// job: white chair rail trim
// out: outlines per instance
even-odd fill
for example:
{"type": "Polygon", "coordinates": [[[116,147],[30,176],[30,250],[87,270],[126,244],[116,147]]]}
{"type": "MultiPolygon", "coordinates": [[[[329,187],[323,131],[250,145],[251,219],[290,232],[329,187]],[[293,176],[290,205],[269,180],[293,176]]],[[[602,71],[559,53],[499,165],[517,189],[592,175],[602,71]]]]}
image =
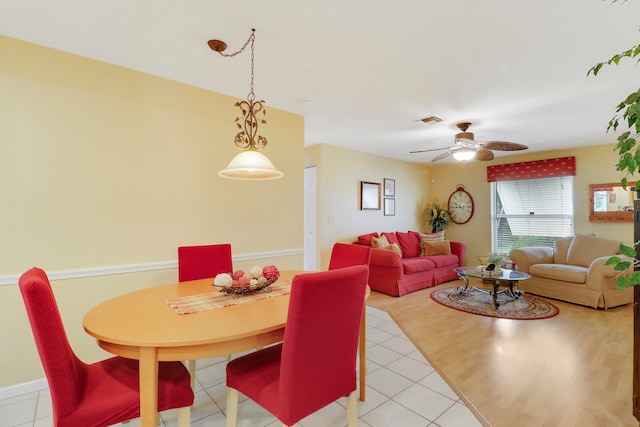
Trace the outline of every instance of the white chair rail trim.
{"type": "MultiPolygon", "coordinates": [[[[109,275],[138,272],[168,269],[173,269],[177,268],[177,260],[164,261],[134,264],[78,269],[51,271],[46,272],[51,281],[58,280],[109,275]]],[[[283,257],[288,256],[303,255],[303,249],[286,250],[254,253],[242,254],[233,256],[233,261],[248,261],[258,259],[283,257]]],[[[7,285],[17,285],[20,274],[0,276],[0,286],[7,285]]]]}

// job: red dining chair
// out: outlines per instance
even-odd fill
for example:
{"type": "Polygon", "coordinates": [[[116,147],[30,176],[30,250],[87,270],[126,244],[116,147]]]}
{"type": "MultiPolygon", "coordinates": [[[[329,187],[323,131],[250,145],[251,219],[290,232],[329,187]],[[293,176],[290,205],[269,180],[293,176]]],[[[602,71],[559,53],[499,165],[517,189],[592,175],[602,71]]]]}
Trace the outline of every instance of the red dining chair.
{"type": "Polygon", "coordinates": [[[356,265],[369,265],[371,254],[371,247],[362,245],[339,243],[335,243],[332,250],[329,266],[329,270],[333,270],[339,268],[356,265]]]}
{"type": "MultiPolygon", "coordinates": [[[[371,255],[371,247],[362,245],[348,244],[338,242],[333,245],[329,266],[329,270],[333,270],[339,268],[356,265],[364,265],[369,266],[371,255]]],[[[365,306],[363,310],[361,322],[360,351],[359,355],[360,363],[360,400],[365,402],[366,396],[366,317],[365,306]]]]}
{"type": "MultiPolygon", "coordinates": [[[[115,357],[91,364],[87,364],[78,359],[70,346],[46,272],[38,268],[32,268],[23,274],[18,281],[39,354],[49,386],[52,402],[54,427],[103,427],[140,417],[139,368],[137,360],[115,357]]],[[[190,408],[194,399],[188,372],[181,362],[160,362],[158,372],[158,411],[180,408],[179,423],[180,427],[187,427],[190,422],[190,408]]]]}
{"type": "Polygon", "coordinates": [[[290,426],[343,396],[347,396],[347,415],[349,427],[356,426],[358,422],[356,390],[356,359],[360,322],[365,296],[368,266],[354,266],[330,271],[297,275],[292,281],[288,314],[283,343],[272,346],[235,359],[227,364],[227,427],[235,427],[237,418],[239,392],[243,393],[274,415],[286,426],[290,426]]]}
{"type": "Polygon", "coordinates": [[[231,244],[215,244],[213,245],[187,246],[178,247],[178,270],[179,282],[209,278],[213,278],[220,273],[229,273],[233,272],[231,244]]]}
{"type": "MultiPolygon", "coordinates": [[[[232,256],[231,244],[214,244],[212,245],[184,246],[178,247],[178,270],[179,282],[209,278],[213,278],[220,273],[233,273],[232,256]]],[[[188,360],[188,369],[192,379],[191,385],[193,389],[195,384],[196,360],[188,360]]]]}

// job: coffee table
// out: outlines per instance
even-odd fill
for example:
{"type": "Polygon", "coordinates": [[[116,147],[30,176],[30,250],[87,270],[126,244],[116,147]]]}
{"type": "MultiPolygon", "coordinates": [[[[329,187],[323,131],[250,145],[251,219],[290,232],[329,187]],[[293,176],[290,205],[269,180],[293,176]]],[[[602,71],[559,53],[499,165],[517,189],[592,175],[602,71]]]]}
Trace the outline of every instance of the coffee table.
{"type": "Polygon", "coordinates": [[[464,287],[459,288],[460,293],[467,293],[473,291],[482,292],[493,296],[494,307],[499,308],[500,304],[497,299],[498,294],[504,294],[513,299],[520,298],[521,293],[517,288],[518,282],[532,278],[529,274],[520,272],[516,270],[512,270],[503,268],[498,272],[487,272],[486,270],[475,267],[460,267],[453,270],[464,283],[464,287]],[[470,276],[472,278],[478,278],[493,285],[493,289],[489,290],[478,288],[474,286],[470,286],[469,281],[470,276]],[[500,286],[505,286],[503,290],[499,290],[500,286]]]}

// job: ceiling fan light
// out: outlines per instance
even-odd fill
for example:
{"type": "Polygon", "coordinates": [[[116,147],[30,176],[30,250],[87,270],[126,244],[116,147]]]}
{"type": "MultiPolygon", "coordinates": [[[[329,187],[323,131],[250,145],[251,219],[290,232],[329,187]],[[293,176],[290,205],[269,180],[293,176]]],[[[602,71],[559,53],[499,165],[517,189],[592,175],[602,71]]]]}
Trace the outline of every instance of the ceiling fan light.
{"type": "Polygon", "coordinates": [[[477,150],[471,149],[461,149],[453,152],[453,156],[456,160],[461,161],[467,161],[472,159],[476,154],[477,150]]]}
{"type": "Polygon", "coordinates": [[[468,143],[473,143],[475,142],[474,137],[474,133],[470,132],[461,132],[455,135],[455,140],[458,141],[468,143]]]}

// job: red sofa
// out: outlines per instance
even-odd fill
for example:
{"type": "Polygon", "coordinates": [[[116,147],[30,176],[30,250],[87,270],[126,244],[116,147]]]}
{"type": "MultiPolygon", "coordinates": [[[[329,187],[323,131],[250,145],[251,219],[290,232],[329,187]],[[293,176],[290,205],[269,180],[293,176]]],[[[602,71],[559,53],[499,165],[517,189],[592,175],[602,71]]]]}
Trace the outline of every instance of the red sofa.
{"type": "MultiPolygon", "coordinates": [[[[420,251],[420,240],[419,233],[411,231],[407,233],[382,233],[391,241],[396,236],[395,240],[402,250],[402,257],[397,252],[387,249],[372,248],[370,263],[369,285],[371,289],[393,296],[401,296],[411,292],[430,287],[446,282],[459,279],[453,269],[463,265],[466,248],[465,243],[449,241],[451,254],[424,256],[415,253],[420,251]]],[[[357,244],[371,245],[371,237],[377,236],[377,232],[367,235],[359,236],[357,244]]]]}

